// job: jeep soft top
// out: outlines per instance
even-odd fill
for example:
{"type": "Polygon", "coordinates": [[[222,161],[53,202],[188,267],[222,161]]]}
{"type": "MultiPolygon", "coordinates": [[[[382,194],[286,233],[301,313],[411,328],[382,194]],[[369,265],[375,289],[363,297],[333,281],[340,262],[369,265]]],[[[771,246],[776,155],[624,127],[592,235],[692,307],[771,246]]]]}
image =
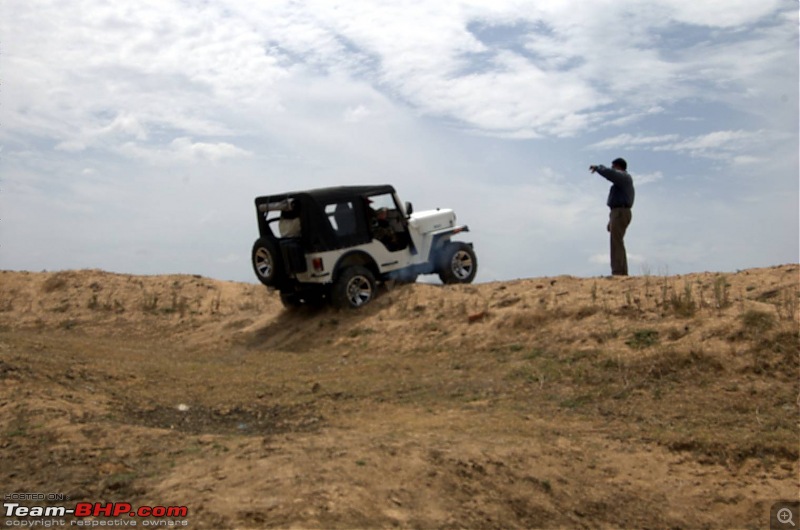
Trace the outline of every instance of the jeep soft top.
{"type": "MultiPolygon", "coordinates": [[[[350,203],[357,219],[366,216],[369,196],[396,193],[392,185],[367,185],[330,187],[258,197],[255,200],[257,211],[262,214],[267,212],[290,208],[296,211],[304,228],[299,237],[307,252],[322,252],[367,243],[372,239],[367,225],[357,223],[351,234],[337,234],[325,213],[325,208],[329,205],[350,203]],[[360,196],[363,200],[352,201],[360,196]]],[[[258,215],[259,234],[263,237],[278,236],[269,228],[266,216],[258,215]]]]}

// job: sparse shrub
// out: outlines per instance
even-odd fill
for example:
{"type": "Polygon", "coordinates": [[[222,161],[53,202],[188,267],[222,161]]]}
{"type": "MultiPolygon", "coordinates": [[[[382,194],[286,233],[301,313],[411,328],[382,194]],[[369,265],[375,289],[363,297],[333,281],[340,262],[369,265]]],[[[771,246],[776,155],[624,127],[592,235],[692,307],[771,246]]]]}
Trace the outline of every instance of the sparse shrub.
{"type": "Polygon", "coordinates": [[[725,367],[715,356],[708,354],[702,348],[693,349],[688,352],[677,352],[670,349],[659,351],[646,358],[632,362],[629,367],[636,378],[643,378],[644,381],[665,379],[674,380],[681,378],[686,378],[685,373],[691,371],[718,373],[725,371],[725,367]]]}
{"type": "MultiPolygon", "coordinates": [[[[256,312],[260,312],[261,307],[258,300],[252,301],[254,300],[246,300],[238,303],[238,309],[243,312],[253,311],[256,312]]],[[[187,301],[187,308],[188,306],[188,299],[187,301]]]]}
{"type": "Polygon", "coordinates": [[[795,330],[775,333],[774,336],[762,335],[754,347],[750,350],[752,362],[752,371],[757,374],[772,374],[778,376],[786,376],[793,377],[800,366],[800,332],[795,330]]]}
{"type": "Polygon", "coordinates": [[[678,327],[673,327],[669,329],[667,335],[670,341],[674,341],[678,340],[682,338],[687,335],[689,330],[688,325],[682,329],[676,328],[678,327]]]}
{"type": "Polygon", "coordinates": [[[775,353],[789,354],[795,357],[795,362],[799,361],[800,353],[800,332],[796,329],[791,331],[783,331],[775,334],[775,336],[766,341],[772,351],[777,352],[775,353]]]}
{"type": "Polygon", "coordinates": [[[46,293],[51,293],[63,289],[67,286],[67,277],[68,277],[66,273],[56,273],[51,276],[44,282],[42,286],[42,290],[46,293]]]}
{"type": "Polygon", "coordinates": [[[626,340],[627,345],[634,349],[643,349],[658,344],[659,340],[659,332],[651,329],[643,329],[634,331],[630,339],[626,340]]]}
{"type": "Polygon", "coordinates": [[[766,350],[759,348],[755,348],[750,351],[751,357],[751,369],[754,374],[765,374],[771,371],[771,365],[768,353],[766,350]]]}
{"type": "Polygon", "coordinates": [[[607,357],[601,361],[598,365],[601,368],[605,370],[612,370],[621,371],[626,367],[624,362],[621,358],[617,357],[607,357]]]}
{"type": "Polygon", "coordinates": [[[603,306],[606,324],[608,328],[608,331],[605,336],[593,334],[597,338],[599,343],[603,342],[605,338],[613,339],[618,337],[619,331],[614,326],[612,320],[610,316],[610,311],[604,299],[603,306]]]}
{"type": "Polygon", "coordinates": [[[184,296],[181,296],[178,301],[175,309],[183,318],[188,310],[188,298],[184,296]]]}
{"type": "Polygon", "coordinates": [[[60,322],[59,325],[60,328],[65,330],[69,330],[77,326],[78,325],[78,321],[74,319],[68,319],[60,322]]]}
{"type": "Polygon", "coordinates": [[[800,331],[794,330],[792,331],[786,331],[778,333],[772,338],[769,344],[771,350],[781,356],[780,363],[785,370],[785,374],[796,374],[800,364],[800,331]]]}
{"type": "Polygon", "coordinates": [[[780,318],[791,321],[794,320],[797,312],[798,302],[798,297],[800,297],[800,291],[796,288],[787,288],[782,291],[782,294],[776,306],[780,318]]]}
{"type": "Polygon", "coordinates": [[[648,299],[652,297],[651,288],[651,279],[649,275],[645,276],[645,299],[648,299]]]}
{"type": "Polygon", "coordinates": [[[577,409],[587,404],[592,403],[596,399],[590,394],[580,394],[582,395],[573,396],[563,400],[559,402],[559,406],[563,408],[572,409],[577,409]]]}
{"type": "Polygon", "coordinates": [[[577,350],[562,358],[560,362],[567,364],[577,364],[585,360],[591,361],[597,358],[600,353],[596,350],[577,350]]]}
{"type": "Polygon", "coordinates": [[[519,367],[512,370],[507,374],[506,379],[511,380],[521,381],[527,383],[532,383],[536,381],[536,376],[532,369],[527,366],[522,366],[524,367],[519,367]]]}
{"type": "Polygon", "coordinates": [[[96,293],[91,295],[91,297],[87,303],[87,308],[93,311],[102,311],[122,313],[124,309],[121,304],[117,299],[112,302],[109,296],[104,303],[100,301],[96,293]]]}
{"type": "Polygon", "coordinates": [[[741,315],[742,324],[744,331],[754,336],[762,334],[773,328],[775,324],[775,317],[770,313],[757,310],[750,310],[741,315]]]}
{"type": "Polygon", "coordinates": [[[722,275],[715,278],[714,285],[714,297],[716,308],[720,310],[730,306],[729,293],[729,289],[730,285],[725,276],[722,275]]]}
{"type": "Polygon", "coordinates": [[[133,484],[137,476],[135,472],[128,472],[124,473],[120,473],[114,474],[105,479],[102,483],[104,490],[118,492],[126,492],[133,488],[133,484]]]}
{"type": "Polygon", "coordinates": [[[665,308],[668,304],[669,285],[667,277],[664,277],[661,286],[661,306],[665,308]]]}
{"type": "Polygon", "coordinates": [[[523,331],[527,330],[532,331],[544,325],[548,322],[563,316],[561,310],[544,311],[546,310],[539,310],[535,311],[525,311],[512,314],[506,321],[512,329],[523,331]]]}
{"type": "Polygon", "coordinates": [[[142,310],[145,312],[155,312],[157,309],[159,300],[157,294],[145,292],[144,297],[142,301],[142,310]]]}
{"type": "Polygon", "coordinates": [[[674,290],[670,298],[669,304],[676,316],[687,318],[694,316],[697,306],[693,296],[691,283],[686,282],[684,286],[684,290],[682,294],[678,294],[674,290]]]}
{"type": "Polygon", "coordinates": [[[705,299],[705,286],[701,280],[697,280],[696,285],[697,283],[697,288],[699,295],[699,300],[697,301],[697,305],[698,309],[703,309],[701,308],[709,307],[705,299]]]}
{"type": "Polygon", "coordinates": [[[179,296],[177,291],[173,289],[171,300],[171,306],[167,307],[162,310],[165,313],[169,314],[178,312],[181,317],[185,316],[188,309],[188,298],[184,296],[179,296]]]}
{"type": "Polygon", "coordinates": [[[65,313],[69,311],[70,307],[69,300],[66,300],[66,299],[61,301],[59,305],[53,308],[52,311],[56,313],[65,313]]]}
{"type": "Polygon", "coordinates": [[[13,311],[14,307],[13,302],[16,292],[12,291],[12,295],[5,299],[0,301],[0,312],[8,312],[13,311]]]}
{"type": "Polygon", "coordinates": [[[420,329],[425,332],[432,333],[444,333],[445,329],[441,325],[441,323],[428,321],[423,323],[422,324],[420,329]]]}
{"type": "Polygon", "coordinates": [[[543,356],[547,353],[543,348],[536,347],[529,352],[523,356],[523,359],[530,360],[538,358],[543,356]]]}
{"type": "Polygon", "coordinates": [[[354,328],[349,331],[349,337],[353,338],[364,335],[370,335],[375,333],[374,329],[367,327],[365,328],[354,328]]]}
{"type": "Polygon", "coordinates": [[[575,313],[575,319],[580,320],[590,317],[599,312],[599,308],[592,306],[585,306],[578,309],[575,313]]]}

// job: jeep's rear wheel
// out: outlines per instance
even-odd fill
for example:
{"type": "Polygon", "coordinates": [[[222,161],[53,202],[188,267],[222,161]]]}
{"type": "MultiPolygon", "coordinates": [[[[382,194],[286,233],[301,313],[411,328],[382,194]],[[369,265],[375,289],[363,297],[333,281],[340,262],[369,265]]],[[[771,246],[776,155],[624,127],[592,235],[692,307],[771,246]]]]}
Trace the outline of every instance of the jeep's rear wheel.
{"type": "Polygon", "coordinates": [[[376,285],[374,276],[370,270],[361,266],[351,266],[342,271],[332,287],[331,298],[333,305],[339,308],[345,308],[356,309],[366,304],[371,301],[375,294],[375,289],[376,285]]]}
{"type": "Polygon", "coordinates": [[[277,244],[272,240],[264,238],[260,238],[254,244],[252,251],[252,262],[255,274],[261,283],[268,286],[275,287],[279,282],[282,275],[282,268],[277,244]]]}
{"type": "Polygon", "coordinates": [[[466,243],[460,242],[450,242],[443,248],[440,258],[438,270],[441,281],[446,284],[471,283],[474,279],[477,272],[477,257],[472,247],[466,243]]]}

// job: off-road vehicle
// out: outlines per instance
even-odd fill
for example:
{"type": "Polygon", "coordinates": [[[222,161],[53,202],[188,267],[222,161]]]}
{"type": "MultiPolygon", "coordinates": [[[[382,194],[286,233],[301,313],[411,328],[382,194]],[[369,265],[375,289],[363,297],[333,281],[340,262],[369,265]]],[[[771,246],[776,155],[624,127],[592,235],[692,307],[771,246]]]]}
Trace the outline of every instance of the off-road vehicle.
{"type": "Polygon", "coordinates": [[[437,274],[445,284],[472,282],[477,271],[477,259],[471,244],[451,240],[454,235],[468,231],[468,226],[456,224],[456,215],[449,208],[414,213],[410,203],[402,204],[391,185],[373,186],[344,186],[257,197],[255,201],[260,236],[253,245],[252,262],[256,276],[264,284],[279,291],[282,302],[288,307],[329,302],[338,307],[357,308],[372,300],[380,283],[388,281],[414,282],[419,274],[437,274]]]}

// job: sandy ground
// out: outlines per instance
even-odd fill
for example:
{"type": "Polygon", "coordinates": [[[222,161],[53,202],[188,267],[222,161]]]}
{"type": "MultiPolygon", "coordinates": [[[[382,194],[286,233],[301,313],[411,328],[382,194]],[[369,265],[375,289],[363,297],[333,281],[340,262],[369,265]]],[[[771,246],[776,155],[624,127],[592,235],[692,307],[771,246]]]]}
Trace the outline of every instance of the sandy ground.
{"type": "MultiPolygon", "coordinates": [[[[188,507],[188,516],[168,518],[171,523],[207,528],[766,528],[775,501],[799,499],[799,266],[794,264],[727,274],[609,278],[552,277],[465,286],[393,285],[362,311],[283,310],[276,294],[256,285],[222,282],[196,276],[127,276],[91,270],[48,273],[0,272],[0,494],[35,492],[63,494],[62,506],[91,502],[188,507]]],[[[4,517],[1,525],[20,525],[27,517],[4,517]]]]}

